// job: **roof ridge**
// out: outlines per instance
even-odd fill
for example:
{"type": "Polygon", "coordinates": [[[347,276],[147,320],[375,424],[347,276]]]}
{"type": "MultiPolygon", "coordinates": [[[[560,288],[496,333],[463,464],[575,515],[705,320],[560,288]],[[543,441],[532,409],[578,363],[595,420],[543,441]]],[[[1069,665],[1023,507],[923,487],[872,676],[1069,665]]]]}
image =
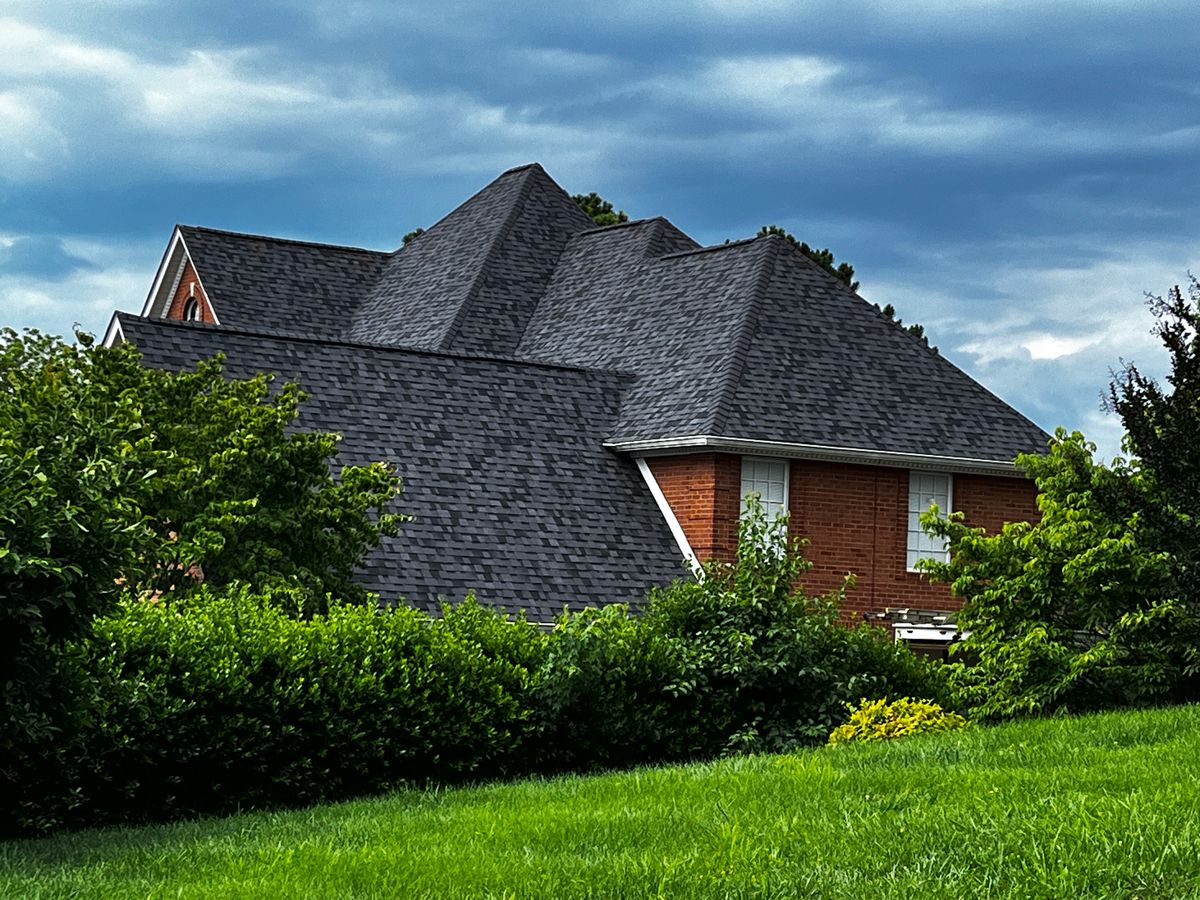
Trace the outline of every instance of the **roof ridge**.
{"type": "Polygon", "coordinates": [[[647,217],[590,228],[577,233],[576,237],[591,235],[613,231],[619,229],[645,225],[660,221],[670,223],[663,215],[647,217]]]}
{"type": "MultiPolygon", "coordinates": [[[[549,177],[539,163],[534,162],[508,169],[498,175],[463,201],[459,203],[435,221],[418,236],[412,242],[419,241],[421,237],[428,233],[490,189],[503,179],[510,175],[534,169],[539,169],[549,177]]],[[[385,251],[390,256],[394,256],[402,252],[408,245],[403,244],[393,251],[385,251]]]]}
{"type": "Polygon", "coordinates": [[[509,174],[535,168],[545,170],[537,160],[532,162],[511,167],[502,172],[501,175],[509,174]]]}
{"type": "Polygon", "coordinates": [[[726,423],[727,408],[735,395],[743,374],[748,353],[757,325],[762,302],[779,258],[779,244],[782,239],[771,234],[764,242],[760,258],[756,261],[757,271],[749,300],[744,306],[743,313],[731,343],[731,361],[723,375],[717,389],[717,401],[713,409],[710,428],[712,433],[721,433],[726,423]]]}
{"type": "MultiPolygon", "coordinates": [[[[517,196],[500,227],[495,233],[485,255],[467,292],[441,342],[441,347],[449,348],[460,331],[472,305],[477,298],[490,271],[495,258],[527,203],[534,185],[534,179],[525,174],[517,196]]],[[[530,164],[513,171],[527,172],[532,170],[536,164],[530,164]]]]}
{"type": "Polygon", "coordinates": [[[367,248],[276,236],[242,232],[205,226],[177,223],[176,228],[185,229],[266,242],[283,243],[326,249],[330,249],[385,256],[389,256],[392,251],[380,250],[375,250],[367,248]]]}
{"type": "Polygon", "coordinates": [[[766,237],[777,237],[774,235],[759,236],[731,241],[722,244],[700,247],[692,250],[680,251],[657,257],[661,260],[665,260],[707,253],[713,253],[746,246],[766,237]]]}
{"type": "Polygon", "coordinates": [[[365,341],[333,337],[320,337],[295,333],[224,326],[201,322],[152,318],[119,310],[114,312],[114,319],[130,322],[146,322],[150,325],[243,336],[273,339],[297,343],[330,346],[352,347],[429,356],[503,363],[512,365],[606,375],[626,379],[638,379],[639,374],[630,370],[598,367],[481,353],[469,353],[447,349],[409,346],[391,343],[365,341]]]}

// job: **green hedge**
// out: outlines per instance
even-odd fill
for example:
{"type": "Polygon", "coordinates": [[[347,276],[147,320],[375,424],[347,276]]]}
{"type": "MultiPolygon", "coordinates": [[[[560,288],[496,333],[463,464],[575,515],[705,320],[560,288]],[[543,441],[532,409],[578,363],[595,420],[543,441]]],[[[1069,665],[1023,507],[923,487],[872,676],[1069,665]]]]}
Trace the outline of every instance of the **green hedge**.
{"type": "Polygon", "coordinates": [[[728,752],[781,751],[824,740],[844,716],[846,702],[890,695],[947,699],[943,673],[870,627],[846,628],[837,623],[838,594],[812,599],[794,587],[806,567],[798,547],[745,549],[737,564],[710,564],[706,576],[654,592],[643,616],[617,606],[565,616],[548,632],[482,608],[470,599],[435,618],[411,609],[382,610],[333,603],[320,615],[300,592],[254,593],[245,587],[205,588],[171,601],[126,601],[116,615],[96,621],[92,638],[66,646],[57,663],[76,705],[52,745],[24,743],[3,768],[21,789],[0,812],[18,831],[220,813],[240,808],[300,805],[380,792],[397,785],[600,768],[709,757],[728,752]]]}
{"type": "Polygon", "coordinates": [[[403,782],[486,777],[505,770],[523,744],[530,711],[529,694],[547,637],[531,628],[515,626],[469,602],[437,620],[410,608],[384,612],[351,605],[333,605],[327,614],[300,619],[275,597],[254,595],[242,587],[219,593],[206,590],[170,603],[129,602],[118,616],[97,621],[95,637],[73,661],[91,675],[83,724],[58,771],[42,777],[44,798],[25,796],[18,815],[27,830],[48,817],[68,822],[131,821],[225,812],[238,808],[304,804],[376,792],[403,782]]]}

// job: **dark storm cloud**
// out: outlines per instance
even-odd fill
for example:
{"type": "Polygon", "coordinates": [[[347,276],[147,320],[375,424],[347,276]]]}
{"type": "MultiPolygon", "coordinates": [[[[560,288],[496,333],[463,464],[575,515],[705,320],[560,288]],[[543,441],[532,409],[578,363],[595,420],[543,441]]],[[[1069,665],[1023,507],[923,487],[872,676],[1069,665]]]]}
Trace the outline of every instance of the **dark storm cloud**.
{"type": "Polygon", "coordinates": [[[856,264],[866,297],[927,325],[943,352],[1042,423],[1108,428],[1098,417],[1096,397],[1121,355],[1157,360],[1141,292],[1164,289],[1200,263],[1200,230],[1189,207],[1200,186],[1200,97],[1192,45],[1200,17],[1193,4],[1071,3],[762,3],[448,4],[176,2],[169,5],[127,0],[85,5],[14,0],[0,31],[0,237],[25,262],[0,287],[0,301],[20,324],[54,325],[93,314],[101,328],[102,303],[138,308],[172,223],[180,221],[388,248],[413,227],[435,220],[504,168],[537,159],[570,191],[599,190],[635,215],[665,214],[705,242],[743,236],[772,221],[856,264]],[[105,279],[74,262],[58,236],[104,248],[105,279]],[[72,297],[92,297],[82,314],[72,297]]]}

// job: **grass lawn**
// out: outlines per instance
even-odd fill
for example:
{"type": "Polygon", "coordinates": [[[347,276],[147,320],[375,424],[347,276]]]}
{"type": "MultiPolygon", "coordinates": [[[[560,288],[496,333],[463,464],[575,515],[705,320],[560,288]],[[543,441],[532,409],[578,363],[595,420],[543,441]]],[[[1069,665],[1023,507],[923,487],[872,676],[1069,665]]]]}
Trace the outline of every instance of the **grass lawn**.
{"type": "Polygon", "coordinates": [[[439,791],[410,790],[379,799],[284,813],[253,814],[160,827],[82,832],[44,840],[0,843],[0,897],[192,898],[591,897],[964,897],[1129,898],[1200,897],[1200,706],[1018,724],[883,745],[813,750],[789,756],[734,759],[710,764],[439,791]]]}

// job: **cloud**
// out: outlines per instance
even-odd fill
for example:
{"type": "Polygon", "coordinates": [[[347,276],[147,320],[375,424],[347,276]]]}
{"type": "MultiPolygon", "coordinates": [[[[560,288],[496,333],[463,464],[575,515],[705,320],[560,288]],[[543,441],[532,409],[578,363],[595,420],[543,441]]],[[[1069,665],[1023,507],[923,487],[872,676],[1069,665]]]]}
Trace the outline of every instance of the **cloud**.
{"type": "Polygon", "coordinates": [[[162,247],[148,242],[95,241],[51,236],[0,236],[0,306],[5,312],[3,325],[16,328],[35,327],[50,333],[68,336],[77,322],[85,331],[101,334],[114,308],[138,312],[141,308],[162,247]],[[19,261],[15,266],[8,263],[14,257],[19,261]]]}
{"type": "Polygon", "coordinates": [[[1124,360],[1135,361],[1145,373],[1161,378],[1168,360],[1152,330],[1155,321],[1143,302],[1145,290],[1162,291],[1200,261],[1194,245],[1131,244],[1078,266],[1039,266],[1037,256],[1021,252],[1021,262],[963,272],[962,257],[971,255],[969,246],[924,256],[926,289],[906,282],[869,282],[869,296],[875,303],[892,303],[906,321],[920,321],[946,356],[1051,432],[1057,425],[1084,431],[1107,458],[1119,452],[1120,421],[1100,410],[1100,400],[1112,373],[1124,360]]]}
{"type": "MultiPolygon", "coordinates": [[[[312,165],[316,157],[336,154],[343,166],[355,158],[382,165],[401,154],[432,171],[444,172],[486,158],[490,169],[500,157],[530,159],[558,150],[577,153],[594,144],[586,128],[542,120],[535,109],[488,103],[454,90],[413,91],[395,83],[368,64],[350,68],[282,60],[264,48],[194,49],[167,60],[155,60],[12,19],[0,19],[0,79],[17,86],[0,97],[0,110],[20,125],[15,136],[0,139],[0,181],[48,180],[69,171],[101,169],[125,178],[156,173],[224,181],[282,176],[312,165]]],[[[545,49],[534,54],[544,67],[595,69],[604,65],[603,57],[545,49]]]]}
{"type": "Polygon", "coordinates": [[[96,270],[96,263],[68,251],[62,238],[50,235],[38,235],[7,237],[0,235],[0,279],[15,276],[37,276],[48,279],[60,278],[80,270],[96,270]]]}

